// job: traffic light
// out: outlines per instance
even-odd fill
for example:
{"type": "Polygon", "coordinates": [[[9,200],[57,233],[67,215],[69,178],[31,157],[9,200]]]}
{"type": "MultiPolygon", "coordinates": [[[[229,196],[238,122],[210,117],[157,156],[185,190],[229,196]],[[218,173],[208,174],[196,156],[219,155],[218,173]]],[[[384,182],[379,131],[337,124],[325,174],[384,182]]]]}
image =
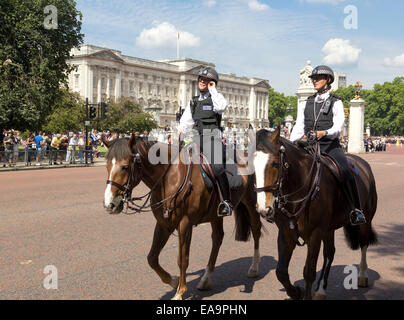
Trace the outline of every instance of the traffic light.
{"type": "Polygon", "coordinates": [[[96,107],[92,106],[90,106],[89,111],[90,111],[89,114],[90,112],[89,117],[91,119],[95,119],[96,117],[96,107]]]}
{"type": "Polygon", "coordinates": [[[107,118],[108,116],[107,112],[108,112],[107,108],[108,106],[109,105],[104,102],[101,102],[101,120],[103,120],[107,118]]]}

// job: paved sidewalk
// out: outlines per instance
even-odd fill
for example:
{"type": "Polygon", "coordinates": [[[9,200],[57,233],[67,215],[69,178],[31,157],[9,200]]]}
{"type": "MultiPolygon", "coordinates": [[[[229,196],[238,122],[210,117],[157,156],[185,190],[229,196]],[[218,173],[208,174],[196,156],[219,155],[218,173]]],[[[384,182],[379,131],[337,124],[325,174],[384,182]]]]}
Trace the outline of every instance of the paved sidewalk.
{"type": "Polygon", "coordinates": [[[94,159],[94,163],[91,163],[89,158],[88,164],[82,164],[79,162],[74,163],[76,164],[71,164],[65,161],[61,165],[59,160],[58,165],[50,165],[48,160],[42,161],[41,166],[36,166],[36,161],[32,162],[30,166],[27,166],[25,162],[17,162],[16,166],[11,167],[7,166],[3,168],[3,163],[0,163],[0,172],[9,171],[31,170],[48,169],[68,168],[87,167],[98,166],[102,166],[106,164],[104,157],[94,159]]]}

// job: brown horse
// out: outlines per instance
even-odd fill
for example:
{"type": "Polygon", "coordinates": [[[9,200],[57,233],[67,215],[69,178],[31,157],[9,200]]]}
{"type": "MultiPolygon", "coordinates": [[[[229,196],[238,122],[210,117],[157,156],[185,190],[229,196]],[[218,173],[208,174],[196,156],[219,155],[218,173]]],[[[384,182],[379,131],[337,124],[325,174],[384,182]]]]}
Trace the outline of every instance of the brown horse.
{"type": "MultiPolygon", "coordinates": [[[[130,139],[119,139],[112,142],[102,140],[109,149],[106,157],[107,161],[108,180],[103,204],[109,213],[116,214],[122,211],[124,204],[130,197],[133,188],[142,182],[150,189],[150,205],[156,220],[153,242],[147,258],[150,266],[158,274],[162,281],[176,289],[175,300],[181,299],[186,291],[186,271],[189,261],[189,253],[193,227],[201,223],[210,222],[212,229],[212,247],[208,264],[204,273],[198,285],[198,289],[205,290],[210,289],[210,279],[215,267],[217,256],[224,236],[223,225],[223,218],[217,216],[218,197],[214,195],[215,191],[209,191],[205,185],[202,175],[197,164],[187,164],[174,147],[159,143],[146,142],[132,135],[130,139]],[[178,264],[180,271],[179,279],[172,276],[159,265],[159,255],[174,230],[178,231],[179,245],[178,264]],[[150,154],[158,155],[161,161],[150,161],[150,154]]],[[[236,241],[247,241],[252,233],[254,240],[254,252],[253,261],[248,273],[248,277],[257,277],[259,261],[259,239],[261,235],[261,224],[260,217],[255,208],[256,196],[253,186],[253,175],[243,175],[242,180],[242,187],[232,192],[236,225],[236,241]]],[[[186,153],[183,158],[188,159],[186,153]]]]}
{"type": "Polygon", "coordinates": [[[320,161],[300,147],[281,137],[278,129],[272,133],[267,130],[259,130],[256,135],[256,153],[254,161],[256,179],[258,211],[264,215],[271,215],[279,230],[278,235],[278,249],[279,259],[276,271],[277,278],[284,286],[288,295],[294,299],[301,299],[303,294],[300,288],[291,284],[288,272],[289,263],[296,245],[302,246],[299,240],[300,236],[307,245],[308,249],[304,273],[306,288],[304,299],[312,299],[312,285],[316,278],[316,267],[321,244],[323,242],[324,263],[313,299],[322,299],[326,297],[327,280],[335,252],[334,239],[335,230],[344,226],[345,237],[350,246],[354,250],[361,248],[361,258],[358,282],[360,287],[368,287],[366,253],[368,246],[377,242],[376,235],[372,228],[371,223],[377,208],[377,196],[374,177],[368,163],[359,157],[350,154],[346,155],[359,171],[355,176],[357,183],[363,211],[366,217],[367,223],[359,226],[351,226],[348,213],[351,209],[342,191],[338,179],[338,175],[334,175],[331,170],[320,161]]]}

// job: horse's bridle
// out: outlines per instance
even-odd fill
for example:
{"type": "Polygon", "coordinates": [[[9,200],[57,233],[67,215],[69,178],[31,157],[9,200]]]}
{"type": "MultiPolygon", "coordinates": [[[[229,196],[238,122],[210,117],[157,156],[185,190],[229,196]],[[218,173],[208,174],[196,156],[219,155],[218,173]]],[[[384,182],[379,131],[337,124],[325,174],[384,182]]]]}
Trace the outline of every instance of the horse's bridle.
{"type": "MultiPolygon", "coordinates": [[[[145,195],[138,197],[131,197],[132,190],[142,181],[144,169],[140,152],[134,149],[132,158],[129,167],[130,169],[128,173],[129,177],[126,184],[122,185],[111,180],[107,180],[107,184],[113,185],[123,192],[123,201],[126,206],[125,214],[133,214],[150,211],[151,208],[156,209],[163,206],[167,202],[170,200],[177,199],[178,194],[181,193],[188,184],[186,183],[190,178],[191,172],[192,174],[191,166],[187,166],[184,180],[179,189],[172,195],[154,204],[151,203],[147,204],[150,200],[152,193],[166,175],[172,163],[169,163],[164,172],[145,195]],[[134,202],[144,199],[145,197],[146,199],[142,205],[139,205],[134,202]],[[128,209],[133,210],[133,212],[128,212],[128,209]],[[135,172],[137,176],[135,178],[135,172]]],[[[186,193],[186,191],[181,199],[182,201],[186,193]]]]}
{"type": "Polygon", "coordinates": [[[285,146],[281,144],[279,150],[279,171],[277,181],[276,183],[269,186],[265,186],[261,188],[254,188],[257,193],[262,192],[272,192],[276,199],[275,202],[279,210],[289,218],[293,218],[297,219],[306,207],[307,202],[311,197],[312,201],[320,189],[319,185],[321,180],[322,167],[320,161],[320,154],[318,145],[315,146],[317,150],[312,154],[313,158],[313,162],[307,179],[303,186],[298,189],[298,190],[288,194],[284,194],[282,187],[284,176],[284,169],[289,169],[289,164],[285,160],[285,154],[286,150],[285,146]],[[289,200],[290,197],[302,191],[311,180],[312,180],[312,183],[306,196],[297,200],[289,200]],[[285,207],[286,205],[291,204],[296,205],[300,203],[304,203],[297,212],[289,212],[285,207]],[[312,179],[314,172],[314,179],[312,179]]]}
{"type": "Polygon", "coordinates": [[[127,203],[129,198],[130,198],[132,191],[140,182],[142,178],[142,165],[141,156],[139,152],[135,151],[130,162],[129,167],[130,169],[128,173],[128,179],[125,185],[122,185],[116,182],[111,180],[107,180],[106,184],[109,185],[108,184],[112,185],[116,187],[123,192],[123,199],[124,203],[127,203]],[[134,174],[134,173],[137,172],[138,176],[136,180],[134,174]]]}

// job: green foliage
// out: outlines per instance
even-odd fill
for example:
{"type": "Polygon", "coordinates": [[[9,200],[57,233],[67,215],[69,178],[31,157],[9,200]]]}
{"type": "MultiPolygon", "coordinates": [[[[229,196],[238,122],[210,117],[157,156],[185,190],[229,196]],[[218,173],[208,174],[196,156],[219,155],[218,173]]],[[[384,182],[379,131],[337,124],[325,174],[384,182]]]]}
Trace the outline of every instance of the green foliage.
{"type": "Polygon", "coordinates": [[[71,57],[70,52],[72,48],[77,46],[83,42],[83,36],[80,32],[82,15],[76,8],[76,2],[72,0],[1,0],[0,5],[0,93],[0,127],[36,130],[41,128],[47,116],[57,107],[56,102],[64,94],[60,89],[61,85],[67,86],[67,75],[73,69],[65,62],[71,57]],[[44,8],[48,5],[54,5],[57,9],[58,29],[46,29],[44,25],[45,18],[49,15],[44,13],[44,8]]]}
{"type": "Polygon", "coordinates": [[[403,124],[404,114],[404,77],[398,77],[392,82],[386,82],[382,85],[378,84],[375,85],[373,90],[369,92],[369,93],[365,100],[369,103],[368,104],[365,109],[365,124],[369,123],[372,130],[372,135],[404,135],[404,128],[403,124]]]}
{"type": "Polygon", "coordinates": [[[67,132],[74,131],[84,131],[85,111],[85,102],[80,98],[79,94],[71,92],[67,90],[62,90],[62,95],[60,99],[56,102],[53,112],[47,117],[45,126],[43,127],[44,131],[55,133],[67,132]]]}
{"type": "Polygon", "coordinates": [[[110,102],[108,108],[108,118],[100,122],[100,128],[103,130],[108,130],[112,132],[119,132],[123,133],[128,132],[142,132],[146,130],[150,131],[155,128],[157,128],[157,123],[154,119],[152,115],[143,112],[141,106],[127,98],[122,98],[117,102],[110,102]]]}
{"type": "MultiPolygon", "coordinates": [[[[361,90],[361,98],[367,102],[365,109],[365,118],[364,125],[370,124],[372,135],[404,135],[404,77],[399,77],[390,82],[386,82],[383,84],[376,84],[372,90],[361,90]]],[[[351,86],[344,89],[339,89],[334,92],[343,98],[344,106],[345,108],[349,108],[349,103],[355,96],[355,89],[351,86]]]]}
{"type": "Polygon", "coordinates": [[[272,127],[276,125],[285,123],[285,117],[290,114],[296,119],[297,111],[297,105],[298,101],[296,96],[289,96],[285,97],[283,93],[276,92],[273,88],[269,89],[268,106],[268,118],[272,127]],[[289,103],[293,109],[290,113],[288,113],[287,110],[289,103]]]}

